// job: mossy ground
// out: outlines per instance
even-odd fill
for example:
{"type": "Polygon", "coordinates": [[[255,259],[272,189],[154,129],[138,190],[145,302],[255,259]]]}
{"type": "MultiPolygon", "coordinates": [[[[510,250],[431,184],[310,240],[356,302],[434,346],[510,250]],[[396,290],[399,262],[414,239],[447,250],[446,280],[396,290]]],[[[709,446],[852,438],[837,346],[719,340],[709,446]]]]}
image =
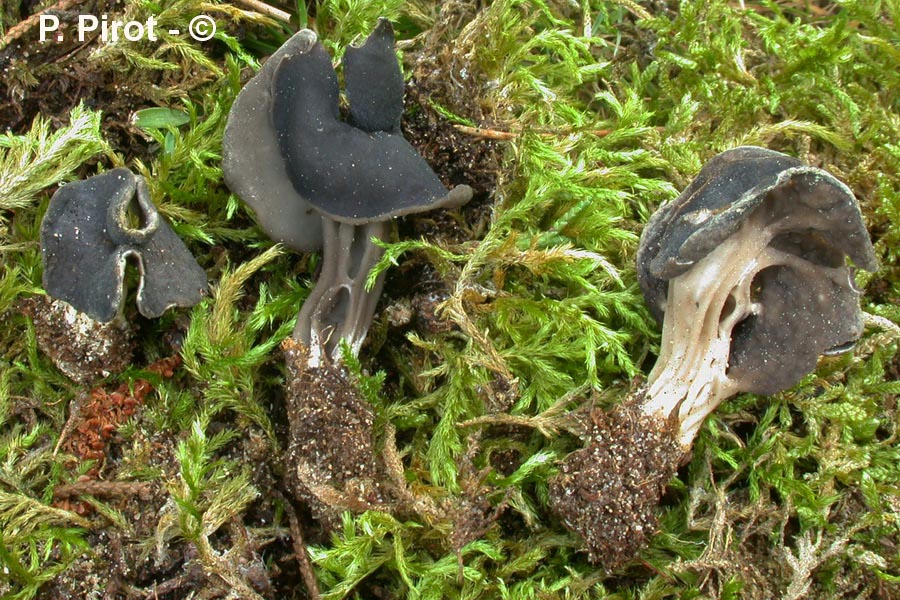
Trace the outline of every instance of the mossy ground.
{"type": "Polygon", "coordinates": [[[326,0],[268,2],[292,15],[290,24],[256,12],[248,3],[189,0],[55,1],[5,3],[0,16],[0,122],[9,130],[0,140],[0,589],[4,598],[137,597],[306,597],[311,569],[323,598],[891,598],[900,595],[900,450],[898,440],[900,269],[900,4],[897,0],[822,2],[791,0],[674,2],[507,0],[472,2],[326,0]],[[825,359],[798,387],[770,398],[741,395],[724,404],[702,429],[690,461],[670,480],[659,511],[660,530],[640,557],[614,569],[589,563],[577,539],[550,513],[548,485],[563,458],[581,447],[579,411],[621,404],[652,365],[658,333],[637,290],[632,263],[641,226],[656,206],[677,194],[712,155],[739,144],[758,144],[797,156],[844,179],[860,199],[882,270],[858,276],[869,327],[853,353],[825,359]],[[374,410],[374,444],[405,510],[345,513],[340,529],[324,533],[285,488],[287,428],[282,343],[311,284],[318,258],[275,248],[222,183],[220,145],[228,107],[257,64],[302,24],[314,27],[334,55],[369,31],[379,15],[393,19],[408,81],[406,131],[450,183],[473,183],[480,196],[463,210],[402,220],[380,267],[388,269],[386,292],[359,364],[350,364],[360,394],[374,410]],[[56,185],[122,164],[147,176],[154,201],[208,272],[214,293],[197,307],[147,321],[127,307],[135,332],[133,361],[124,371],[90,384],[74,384],[38,349],[39,325],[23,311],[23,301],[42,293],[37,228],[56,185]],[[157,20],[183,30],[198,12],[215,17],[219,33],[208,43],[166,34],[157,42],[39,44],[33,13],[54,8],[66,24],[80,11],[157,20]],[[131,414],[97,424],[97,403],[131,414]],[[311,562],[297,564],[302,532],[311,562]],[[94,459],[73,450],[90,440],[94,459]]]}

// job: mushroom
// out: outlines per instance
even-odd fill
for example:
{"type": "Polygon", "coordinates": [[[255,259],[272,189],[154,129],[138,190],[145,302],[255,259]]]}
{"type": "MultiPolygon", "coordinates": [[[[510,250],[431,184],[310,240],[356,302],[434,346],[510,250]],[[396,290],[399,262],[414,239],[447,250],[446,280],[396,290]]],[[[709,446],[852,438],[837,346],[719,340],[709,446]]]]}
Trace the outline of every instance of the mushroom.
{"type": "Polygon", "coordinates": [[[859,297],[846,256],[858,267],[874,271],[878,265],[856,200],[849,188],[824,170],[803,165],[799,160],[764,148],[738,147],[714,157],[679,197],[655,213],[642,233],[637,259],[638,280],[652,313],[663,323],[660,355],[637,399],[610,415],[594,415],[591,445],[567,458],[551,493],[556,509],[568,525],[585,536],[591,557],[629,558],[656,523],[651,513],[664,487],[691,446],[705,418],[725,399],[737,393],[773,394],[789,388],[814,369],[819,355],[849,350],[863,330],[859,297]],[[598,494],[597,502],[576,508],[575,488],[598,494]],[[636,448],[635,438],[642,436],[654,439],[654,448],[636,448]],[[600,473],[597,464],[626,464],[628,467],[600,473]]]}
{"type": "Polygon", "coordinates": [[[145,317],[156,318],[173,306],[191,306],[199,302],[207,290],[206,274],[177,235],[161,217],[152,203],[145,180],[124,168],[117,168],[82,181],[66,184],[54,194],[42,223],[40,234],[43,266],[43,286],[50,296],[63,301],[97,321],[108,322],[122,314],[124,300],[124,273],[127,261],[131,257],[137,260],[141,278],[137,294],[137,307],[145,317]]]}
{"type": "Polygon", "coordinates": [[[724,399],[740,392],[770,395],[793,386],[814,369],[819,355],[850,349],[863,330],[858,294],[846,257],[859,267],[873,272],[878,266],[856,199],[847,186],[822,169],[805,166],[795,158],[762,148],[739,147],[718,155],[707,164],[680,197],[657,212],[644,229],[637,258],[639,282],[653,314],[664,323],[660,355],[650,375],[642,411],[663,421],[675,416],[679,425],[678,442],[688,451],[705,417],[724,399]]]}
{"type": "Polygon", "coordinates": [[[223,169],[227,185],[252,208],[262,228],[275,240],[304,253],[322,248],[322,263],[318,281],[300,311],[293,338],[309,349],[309,367],[316,367],[326,359],[339,364],[341,338],[355,355],[364,341],[384,280],[380,276],[368,292],[365,288],[365,278],[384,252],[371,240],[387,238],[391,218],[441,207],[461,206],[471,198],[472,190],[463,184],[448,192],[426,162],[404,138],[400,130],[404,85],[394,50],[394,37],[390,22],[382,18],[363,46],[347,48],[343,63],[350,119],[341,121],[338,82],[329,55],[311,30],[299,31],[274,54],[240,93],[230,112],[223,142],[223,169]]]}

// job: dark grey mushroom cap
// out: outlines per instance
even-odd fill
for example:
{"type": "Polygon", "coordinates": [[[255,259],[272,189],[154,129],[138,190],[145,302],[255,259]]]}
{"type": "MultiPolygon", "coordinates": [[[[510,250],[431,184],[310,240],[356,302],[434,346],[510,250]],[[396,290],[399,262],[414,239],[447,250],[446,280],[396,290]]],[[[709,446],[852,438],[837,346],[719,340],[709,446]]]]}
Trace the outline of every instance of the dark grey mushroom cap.
{"type": "MultiPolygon", "coordinates": [[[[340,120],[338,82],[328,54],[319,43],[305,51],[285,58],[278,65],[273,84],[274,103],[272,121],[288,172],[296,190],[322,213],[339,222],[362,224],[437,208],[463,205],[471,198],[472,190],[467,186],[459,186],[448,192],[431,168],[398,131],[365,131],[340,120]]],[[[383,82],[367,80],[352,82],[353,78],[368,77],[389,69],[380,67],[363,70],[352,67],[347,74],[350,87],[377,86],[383,82]]],[[[364,45],[365,62],[374,57],[397,64],[393,52],[375,51],[369,56],[364,45]]],[[[377,98],[390,104],[399,99],[356,93],[357,98],[377,98]]],[[[383,43],[384,27],[373,33],[375,48],[383,43]]],[[[392,120],[396,111],[389,105],[387,116],[392,120]]],[[[370,125],[375,124],[380,117],[371,116],[370,125]]],[[[367,114],[370,106],[357,114],[367,114]]]]}
{"type": "Polygon", "coordinates": [[[274,75],[280,62],[287,57],[307,52],[316,45],[316,34],[309,30],[301,30],[280,47],[265,63],[255,77],[246,84],[231,107],[223,137],[223,174],[227,186],[253,210],[262,229],[273,239],[301,252],[317,251],[322,245],[321,217],[294,187],[288,173],[272,123],[273,96],[271,92],[274,75]]]}
{"type": "Polygon", "coordinates": [[[392,25],[389,20],[381,18],[373,32],[360,47],[347,47],[342,61],[345,83],[345,90],[350,107],[350,117],[353,125],[367,132],[385,131],[397,133],[400,129],[400,123],[403,109],[404,82],[394,50],[394,37],[392,25]]]}
{"type": "Polygon", "coordinates": [[[115,318],[121,308],[124,291],[124,271],[129,255],[137,258],[142,277],[137,295],[138,308],[144,316],[155,318],[173,306],[193,306],[207,293],[207,276],[184,244],[160,216],[151,202],[145,180],[122,167],[84,180],[64,185],[53,196],[41,226],[41,248],[44,267],[43,286],[50,296],[64,301],[96,320],[106,322],[115,318]],[[129,222],[132,211],[138,223],[129,222]]]}
{"type": "Polygon", "coordinates": [[[806,237],[811,249],[833,257],[836,252],[850,257],[857,266],[871,271],[877,269],[877,262],[857,203],[852,193],[844,184],[822,169],[805,166],[797,159],[781,153],[759,147],[738,147],[717,155],[704,166],[689,186],[674,200],[659,209],[646,224],[641,237],[637,260],[639,282],[653,314],[661,321],[668,281],[686,271],[735,232],[751,214],[765,203],[773,221],[792,215],[796,221],[791,230],[806,237]],[[816,245],[812,240],[823,240],[829,243],[816,245]]]}
{"type": "Polygon", "coordinates": [[[738,147],[712,158],[679,197],[656,212],[644,228],[637,257],[638,280],[652,313],[662,322],[670,280],[684,273],[738,231],[752,217],[773,234],[769,246],[800,260],[770,266],[758,272],[752,284],[753,300],[764,309],[758,314],[751,315],[736,325],[733,331],[728,377],[741,381],[744,391],[767,394],[792,386],[805,374],[813,370],[819,354],[856,340],[863,331],[857,290],[853,286],[851,270],[844,265],[848,256],[857,267],[875,271],[878,265],[856,199],[846,185],[822,169],[806,166],[793,157],[762,148],[738,147]]]}

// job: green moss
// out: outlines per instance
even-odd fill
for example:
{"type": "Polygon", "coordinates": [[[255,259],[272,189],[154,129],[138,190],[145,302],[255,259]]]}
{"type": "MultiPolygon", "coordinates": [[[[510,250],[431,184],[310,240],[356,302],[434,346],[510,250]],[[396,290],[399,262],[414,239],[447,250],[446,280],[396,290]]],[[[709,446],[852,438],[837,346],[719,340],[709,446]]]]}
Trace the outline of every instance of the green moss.
{"type": "MultiPolygon", "coordinates": [[[[325,598],[366,597],[377,586],[387,595],[433,598],[664,598],[873,597],[897,590],[900,568],[896,555],[898,483],[897,378],[900,311],[900,87],[900,4],[895,0],[832,3],[813,10],[798,2],[759,2],[746,9],[725,0],[674,3],[501,1],[489,3],[364,2],[329,0],[319,3],[271,3],[294,13],[300,5],[330,50],[337,54],[370,30],[379,15],[395,20],[407,72],[430,93],[432,106],[449,121],[506,133],[488,226],[475,238],[450,243],[432,238],[388,242],[379,270],[428,265],[447,294],[437,315],[453,327],[398,334],[389,326],[350,368],[377,415],[378,438],[389,452],[395,429],[403,481],[428,510],[346,516],[341,530],[315,541],[309,552],[325,598]],[[854,353],[826,360],[795,388],[770,398],[743,395],[726,402],[704,426],[689,463],[672,482],[661,513],[661,530],[640,558],[612,573],[588,563],[575,539],[548,512],[547,484],[557,461],[579,446],[577,408],[621,402],[651,365],[658,332],[636,287],[633,261],[641,226],[659,204],[676,195],[711,156],[739,144],[764,144],[826,168],[848,183],[860,199],[882,265],[878,274],[860,274],[864,311],[874,316],[854,353]]],[[[125,123],[132,116],[77,109],[0,139],[0,547],[0,595],[37,598],[78,560],[100,560],[94,536],[125,534],[133,525],[112,500],[95,500],[103,517],[86,518],[52,505],[55,489],[87,471],[56,450],[74,399],[86,391],[64,378],[37,349],[33,328],[16,303],[40,291],[39,222],[56,183],[123,163],[148,176],[154,200],[211,275],[213,293],[199,305],[141,325],[135,367],[102,385],[136,381],[150,362],[173,352],[165,337],[178,330],[184,367],[170,379],[159,378],[143,409],[120,431],[121,462],[110,475],[120,480],[163,481],[161,525],[133,542],[151,555],[166,547],[174,564],[194,556],[205,574],[192,583],[212,594],[223,586],[266,597],[304,597],[291,581],[271,594],[257,589],[240,562],[269,547],[269,574],[293,568],[277,541],[287,537],[281,499],[266,476],[281,473],[283,364],[278,348],[308,291],[316,259],[275,249],[221,180],[221,138],[230,103],[259,61],[290,34],[288,27],[225,3],[126,1],[129,19],[150,16],[184,27],[197,12],[214,14],[220,33],[206,46],[175,36],[157,44],[124,42],[70,58],[118,78],[152,105],[178,110],[188,121],[133,129],[139,149],[110,147],[101,136],[104,116],[125,123]]]]}
{"type": "Polygon", "coordinates": [[[69,115],[69,126],[51,132],[50,120],[37,116],[29,132],[21,136],[5,133],[0,139],[0,186],[3,190],[0,199],[0,226],[4,235],[2,241],[6,242],[6,229],[9,211],[26,208],[33,204],[37,195],[42,189],[69,179],[81,164],[102,152],[109,150],[100,133],[100,114],[78,105],[69,115]]]}

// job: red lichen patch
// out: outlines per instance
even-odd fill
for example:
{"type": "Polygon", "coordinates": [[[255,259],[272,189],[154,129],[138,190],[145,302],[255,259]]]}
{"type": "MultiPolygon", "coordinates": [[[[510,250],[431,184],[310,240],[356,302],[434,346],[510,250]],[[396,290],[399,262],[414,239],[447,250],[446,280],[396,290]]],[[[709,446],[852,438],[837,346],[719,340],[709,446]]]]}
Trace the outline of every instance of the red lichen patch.
{"type": "MultiPolygon", "coordinates": [[[[56,505],[83,514],[90,511],[90,505],[73,499],[76,495],[94,493],[88,490],[97,490],[94,484],[106,464],[110,449],[119,427],[135,414],[146,398],[154,389],[153,385],[145,379],[139,379],[131,383],[122,383],[112,393],[101,387],[96,387],[89,392],[85,403],[76,409],[65,430],[70,432],[67,437],[65,433],[61,448],[81,460],[93,460],[97,463],[75,483],[69,486],[60,486],[56,493],[57,499],[56,505]],[[82,490],[79,494],[72,491],[82,490]]],[[[182,361],[178,355],[157,361],[146,369],[165,378],[171,377],[182,361]]],[[[114,496],[119,488],[110,488],[114,496]]]]}
{"type": "Polygon", "coordinates": [[[98,474],[106,454],[107,446],[118,426],[133,415],[137,406],[151,388],[150,383],[139,379],[135,384],[133,392],[130,394],[121,388],[109,394],[104,388],[94,388],[90,394],[90,400],[82,409],[79,423],[64,446],[66,450],[83,459],[90,460],[97,460],[99,464],[92,469],[91,474],[98,474]]]}

